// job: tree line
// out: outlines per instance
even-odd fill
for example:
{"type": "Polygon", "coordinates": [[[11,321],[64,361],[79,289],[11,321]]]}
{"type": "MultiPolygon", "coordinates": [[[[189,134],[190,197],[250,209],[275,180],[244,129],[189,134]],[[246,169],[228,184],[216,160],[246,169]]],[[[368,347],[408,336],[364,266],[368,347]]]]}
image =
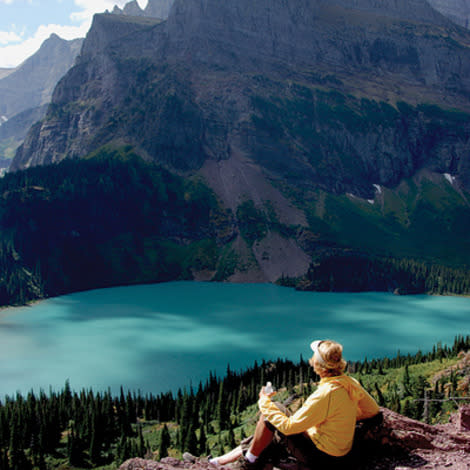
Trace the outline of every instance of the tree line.
{"type": "Polygon", "coordinates": [[[365,254],[351,253],[333,253],[325,256],[321,259],[311,263],[306,275],[299,279],[292,279],[284,278],[280,280],[281,284],[294,286],[300,290],[315,291],[347,292],[378,291],[393,292],[397,294],[431,294],[444,295],[448,294],[465,295],[470,295],[470,271],[464,267],[460,268],[444,266],[429,262],[411,259],[401,259],[369,256],[365,254]]]}
{"type": "MultiPolygon", "coordinates": [[[[68,381],[61,391],[30,392],[24,397],[20,394],[0,402],[0,469],[7,470],[47,469],[46,458],[62,454],[71,466],[89,468],[114,462],[121,463],[129,457],[152,455],[155,451],[160,458],[167,456],[170,448],[205,456],[214,451],[220,453],[235,445],[234,429],[241,426],[240,417],[245,409],[257,402],[259,388],[269,380],[277,390],[286,389],[286,394],[307,397],[315,388],[315,383],[318,379],[308,362],[301,358],[298,363],[282,359],[258,363],[242,372],[235,372],[228,367],[223,378],[210,373],[208,379],[197,387],[154,395],[122,390],[115,396],[109,391],[96,393],[92,389],[73,392],[68,381]],[[160,423],[158,448],[152,448],[142,433],[142,425],[148,422],[160,423]],[[208,437],[214,435],[219,437],[210,443],[208,437]]],[[[461,351],[470,350],[470,337],[458,336],[451,347],[438,344],[429,352],[404,355],[398,354],[394,357],[350,362],[348,368],[378,400],[379,404],[416,418],[422,418],[423,403],[413,399],[422,398],[424,390],[431,387],[423,376],[409,376],[410,366],[448,357],[454,357],[461,351]],[[402,380],[379,385],[380,378],[387,370],[405,367],[402,380]]],[[[450,379],[444,377],[436,383],[431,391],[433,397],[444,396],[444,385],[450,379]]],[[[432,413],[437,414],[443,406],[434,401],[432,413]]],[[[457,375],[449,381],[456,387],[457,375]]],[[[243,439],[243,427],[239,437],[243,439]]]]}
{"type": "MultiPolygon", "coordinates": [[[[116,149],[103,147],[85,159],[75,160],[67,159],[57,164],[35,167],[5,175],[0,181],[0,305],[18,305],[36,299],[87,289],[129,284],[193,279],[193,270],[215,272],[213,279],[222,281],[235,271],[238,261],[228,243],[238,231],[250,245],[265,236],[268,228],[288,238],[294,237],[296,228],[283,225],[276,219],[274,210],[267,203],[265,212],[256,208],[252,201],[241,202],[235,214],[223,208],[212,191],[198,178],[184,178],[143,160],[129,146],[116,149]]],[[[392,291],[402,294],[428,293],[468,295],[470,291],[470,271],[465,267],[448,267],[411,259],[381,258],[330,247],[325,256],[312,262],[306,275],[299,279],[281,278],[280,283],[304,290],[323,291],[392,291]]]]}
{"type": "Polygon", "coordinates": [[[0,286],[0,305],[22,304],[30,300],[88,289],[118,285],[188,279],[192,278],[191,268],[214,270],[220,248],[217,244],[218,233],[229,223],[228,216],[220,207],[213,192],[200,180],[177,176],[156,165],[145,162],[128,147],[113,149],[105,147],[87,159],[63,161],[54,165],[35,167],[6,175],[0,179],[0,286]]]}

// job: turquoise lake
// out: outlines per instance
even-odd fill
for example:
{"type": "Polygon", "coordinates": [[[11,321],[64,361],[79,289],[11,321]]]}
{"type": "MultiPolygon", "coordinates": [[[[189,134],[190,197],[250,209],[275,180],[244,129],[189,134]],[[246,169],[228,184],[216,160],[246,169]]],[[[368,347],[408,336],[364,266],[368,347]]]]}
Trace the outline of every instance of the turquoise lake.
{"type": "Polygon", "coordinates": [[[310,357],[309,343],[314,339],[331,338],[343,343],[345,359],[355,360],[396,355],[399,350],[402,354],[429,350],[439,342],[452,345],[455,335],[470,335],[470,299],[458,297],[400,296],[383,293],[364,293],[354,294],[298,292],[292,289],[266,284],[230,284],[175,282],[163,284],[122,287],[84,292],[45,300],[28,307],[10,308],[0,311],[0,396],[12,395],[19,391],[61,389],[68,378],[74,390],[91,387],[95,390],[118,392],[121,385],[126,389],[158,393],[183,387],[196,386],[212,372],[223,375],[229,363],[232,370],[239,370],[265,359],[287,358],[295,361],[310,357]]]}

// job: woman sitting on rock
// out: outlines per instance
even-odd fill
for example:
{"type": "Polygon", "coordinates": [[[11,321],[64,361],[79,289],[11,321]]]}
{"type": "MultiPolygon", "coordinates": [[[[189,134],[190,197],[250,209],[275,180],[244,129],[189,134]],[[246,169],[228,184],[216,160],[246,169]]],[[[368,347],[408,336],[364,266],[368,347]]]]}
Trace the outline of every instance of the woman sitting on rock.
{"type": "Polygon", "coordinates": [[[278,453],[280,447],[308,467],[321,468],[346,468],[346,460],[353,444],[356,421],[373,417],[379,413],[378,405],[357,380],[344,374],[346,363],[342,356],[342,345],[333,341],[313,341],[310,346],[314,353],[309,362],[321,379],[318,388],[292,416],[281,406],[270,399],[275,393],[265,393],[265,387],[260,391],[258,403],[261,415],[247,450],[240,446],[223,456],[210,460],[215,465],[225,465],[235,462],[232,467],[248,470],[261,469],[269,458],[278,453]]]}

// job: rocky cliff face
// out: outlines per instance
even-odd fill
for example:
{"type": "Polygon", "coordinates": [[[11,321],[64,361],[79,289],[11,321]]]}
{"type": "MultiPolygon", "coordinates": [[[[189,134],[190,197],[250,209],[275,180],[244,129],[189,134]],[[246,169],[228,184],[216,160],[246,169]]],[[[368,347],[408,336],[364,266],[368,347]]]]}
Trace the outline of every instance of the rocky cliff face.
{"type": "Polygon", "coordinates": [[[38,52],[29,58],[12,72],[0,80],[0,114],[9,118],[20,112],[49,102],[53,91],[58,81],[72,66],[81,48],[82,39],[66,41],[53,34],[42,45],[38,52]]]}
{"type": "Polygon", "coordinates": [[[296,276],[306,272],[314,243],[322,234],[330,240],[329,227],[345,220],[344,214],[336,218],[337,200],[329,200],[327,195],[359,197],[366,204],[382,203],[373,224],[391,207],[388,221],[376,237],[389,233],[390,223],[399,225],[392,238],[399,238],[411,227],[416,235],[423,221],[412,221],[415,209],[401,193],[403,209],[384,201],[382,188],[396,188],[405,179],[412,179],[425,172],[444,185],[443,173],[449,175],[458,207],[469,205],[464,192],[470,190],[470,33],[442,16],[424,0],[405,1],[365,0],[261,0],[176,0],[166,21],[143,16],[97,14],[77,62],[56,87],[46,119],[33,127],[15,157],[11,170],[84,157],[104,145],[129,145],[144,158],[185,176],[202,176],[226,207],[236,214],[243,202],[251,201],[264,218],[282,223],[291,236],[269,231],[255,243],[237,237],[233,245],[243,260],[243,267],[230,280],[272,281],[283,275],[296,276]]]}
{"type": "Polygon", "coordinates": [[[432,32],[433,27],[451,27],[424,1],[403,2],[341,1],[325,2],[321,1],[307,2],[297,0],[288,4],[282,1],[258,2],[254,6],[249,2],[220,2],[205,0],[206,1],[176,2],[174,10],[168,21],[167,29],[173,53],[191,50],[192,57],[202,61],[217,60],[233,64],[233,54],[237,60],[237,65],[259,71],[262,66],[272,65],[270,71],[282,68],[286,73],[313,66],[328,73],[352,72],[356,73],[372,70],[381,75],[385,72],[403,73],[415,80],[439,81],[435,70],[430,68],[440,59],[436,49],[429,50],[438,43],[419,40],[419,35],[432,32]],[[376,70],[379,63],[383,70],[376,70]]]}
{"type": "Polygon", "coordinates": [[[80,50],[83,39],[69,41],[62,40],[57,35],[53,35],[45,41],[37,52],[14,70],[6,70],[3,75],[0,72],[0,118],[8,119],[0,131],[0,168],[4,168],[9,166],[16,150],[23,141],[32,124],[44,117],[54,89],[58,81],[72,66],[80,50]]]}
{"type": "Polygon", "coordinates": [[[456,23],[466,28],[470,28],[470,3],[466,0],[428,0],[431,6],[432,6],[438,11],[456,23]]]}
{"type": "MultiPolygon", "coordinates": [[[[96,16],[77,65],[58,86],[46,121],[32,130],[14,161],[13,169],[83,156],[101,144],[116,140],[126,141],[142,148],[148,157],[179,170],[197,169],[210,159],[224,160],[244,154],[275,175],[291,174],[301,184],[319,184],[331,191],[371,195],[373,183],[391,185],[429,164],[443,172],[463,173],[469,129],[465,118],[461,136],[442,130],[438,136],[429,134],[428,126],[436,117],[421,111],[405,112],[396,105],[402,101],[414,105],[426,102],[470,111],[470,35],[448,22],[423,0],[396,2],[361,0],[266,2],[198,0],[177,1],[168,20],[160,24],[125,16],[103,15],[96,16]],[[367,130],[347,121],[365,115],[370,122],[367,130]],[[376,100],[378,108],[362,109],[364,98],[376,100]],[[322,115],[328,108],[333,115],[331,120],[322,115]],[[329,166],[329,170],[319,170],[322,162],[329,166]],[[327,96],[323,91],[334,90],[327,96]]],[[[445,126],[446,117],[438,116],[439,126],[445,126]]]]}
{"type": "Polygon", "coordinates": [[[17,114],[4,122],[0,127],[0,168],[7,169],[10,165],[17,149],[22,143],[32,125],[42,119],[45,115],[47,111],[47,104],[37,107],[28,109],[17,114]]]}
{"type": "Polygon", "coordinates": [[[157,18],[166,19],[169,15],[170,10],[175,0],[149,0],[145,9],[146,16],[156,17],[157,18]]]}
{"type": "MultiPolygon", "coordinates": [[[[439,470],[449,468],[456,470],[467,470],[470,465],[470,410],[468,406],[462,408],[453,418],[450,424],[433,426],[410,419],[387,409],[383,409],[384,419],[383,425],[363,437],[355,450],[347,469],[354,470],[389,470],[419,468],[425,470],[439,470]]],[[[128,460],[120,466],[120,470],[173,470],[180,469],[203,470],[214,470],[216,467],[208,463],[207,459],[195,458],[185,453],[183,461],[172,458],[164,458],[159,462],[137,458],[128,460]]],[[[306,467],[290,462],[285,465],[274,465],[274,468],[296,470],[306,467]]],[[[221,468],[230,469],[230,465],[221,468]]]]}

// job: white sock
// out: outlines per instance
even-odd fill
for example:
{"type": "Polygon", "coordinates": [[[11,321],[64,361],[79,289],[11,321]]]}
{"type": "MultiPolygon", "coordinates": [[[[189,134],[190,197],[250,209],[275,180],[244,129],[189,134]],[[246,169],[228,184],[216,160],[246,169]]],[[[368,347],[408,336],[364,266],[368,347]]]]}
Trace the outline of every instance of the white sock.
{"type": "Polygon", "coordinates": [[[258,456],[256,456],[249,451],[248,450],[245,456],[245,459],[249,461],[247,462],[253,463],[257,460],[258,456]]]}
{"type": "Polygon", "coordinates": [[[220,465],[217,458],[213,458],[209,460],[209,464],[210,463],[216,466],[220,466],[220,465]]]}

